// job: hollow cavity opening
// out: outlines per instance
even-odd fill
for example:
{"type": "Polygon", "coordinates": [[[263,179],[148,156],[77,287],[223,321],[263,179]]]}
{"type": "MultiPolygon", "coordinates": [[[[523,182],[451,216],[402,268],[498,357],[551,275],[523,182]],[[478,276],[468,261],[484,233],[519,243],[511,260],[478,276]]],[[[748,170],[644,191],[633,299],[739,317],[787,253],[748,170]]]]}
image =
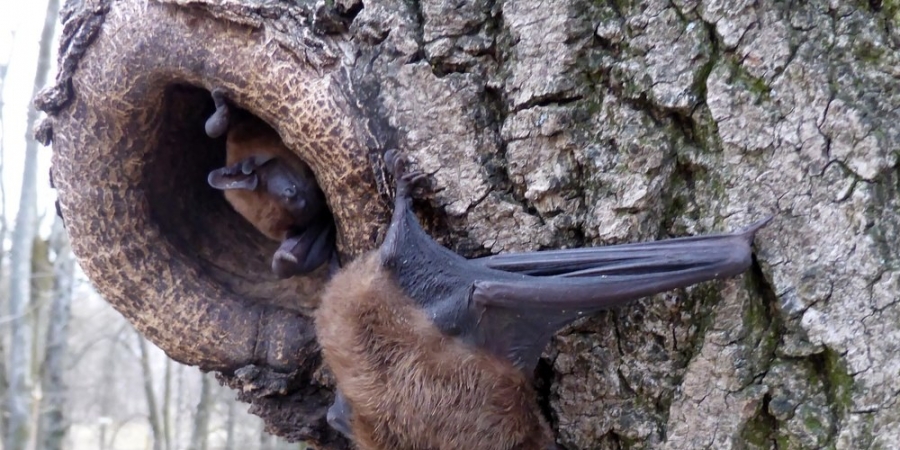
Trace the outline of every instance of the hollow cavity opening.
{"type": "Polygon", "coordinates": [[[323,285],[327,268],[323,266],[311,274],[281,280],[272,272],[271,259],[279,243],[266,237],[233,209],[220,191],[208,186],[207,177],[210,171],[226,165],[226,136],[213,139],[207,136],[204,127],[206,120],[215,110],[210,92],[204,89],[185,85],[172,85],[166,89],[159,139],[145,167],[146,190],[152,219],[157,222],[163,238],[169,240],[180,253],[168,257],[188,259],[215,283],[249,301],[303,311],[307,311],[317,303],[318,293],[323,285]]]}

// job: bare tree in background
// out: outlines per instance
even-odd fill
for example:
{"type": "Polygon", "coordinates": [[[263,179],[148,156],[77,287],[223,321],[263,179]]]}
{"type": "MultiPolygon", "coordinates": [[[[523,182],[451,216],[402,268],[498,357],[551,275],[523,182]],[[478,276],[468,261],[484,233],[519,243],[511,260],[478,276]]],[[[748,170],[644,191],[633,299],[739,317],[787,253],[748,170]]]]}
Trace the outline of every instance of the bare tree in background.
{"type": "MultiPolygon", "coordinates": [[[[42,238],[37,232],[32,241],[30,298],[26,317],[30,321],[31,341],[30,357],[31,365],[29,372],[33,378],[39,377],[40,365],[45,353],[45,348],[47,325],[47,306],[52,298],[54,285],[53,276],[53,267],[50,256],[50,240],[42,238]]],[[[40,440],[38,433],[38,426],[41,403],[43,399],[42,385],[38,384],[34,387],[29,422],[28,449],[34,448],[40,440]]],[[[43,219],[43,215],[36,219],[35,227],[39,229],[43,219]]]]}
{"type": "Polygon", "coordinates": [[[183,405],[182,400],[186,397],[185,375],[185,366],[179,365],[176,372],[176,391],[175,402],[174,435],[174,439],[176,442],[180,442],[184,429],[183,423],[185,422],[183,405]]]}
{"type": "Polygon", "coordinates": [[[170,358],[166,358],[165,365],[162,416],[162,421],[164,440],[164,446],[166,450],[173,450],[171,419],[172,399],[172,366],[173,362],[170,358]]]}
{"type": "MultiPolygon", "coordinates": [[[[6,256],[4,244],[8,230],[6,196],[2,174],[5,163],[5,150],[2,137],[5,136],[5,124],[3,114],[4,101],[3,94],[9,65],[11,58],[12,50],[6,56],[6,60],[0,64],[0,285],[2,285],[3,265],[6,256]]],[[[0,397],[5,405],[5,397],[8,392],[8,386],[5,351],[3,347],[3,341],[0,339],[0,393],[0,397]]],[[[6,430],[7,414],[0,414],[0,436],[6,436],[6,430]]],[[[8,295],[4,295],[3,298],[8,298],[8,295]]],[[[14,42],[14,33],[12,39],[14,42]]]]}
{"type": "Polygon", "coordinates": [[[201,373],[201,395],[194,414],[194,421],[191,442],[188,450],[206,450],[208,445],[209,424],[212,407],[214,402],[212,392],[213,385],[212,380],[212,375],[208,373],[201,373]]]}
{"type": "Polygon", "coordinates": [[[108,349],[102,359],[102,364],[103,370],[100,375],[101,385],[107,387],[100,390],[98,402],[100,407],[99,428],[99,434],[100,450],[106,450],[114,440],[115,433],[110,433],[110,421],[108,418],[113,416],[116,398],[114,390],[108,388],[113,386],[117,378],[115,375],[121,372],[120,367],[122,363],[115,350],[127,336],[127,326],[123,325],[111,337],[108,349]]]}
{"type": "Polygon", "coordinates": [[[268,429],[294,439],[315,439],[319,449],[344,450],[351,446],[322,420],[334,395],[322,374],[309,313],[326,275],[273,280],[268,241],[253,231],[203,179],[223,159],[224,143],[201,132],[212,107],[208,89],[221,85],[245,108],[273,126],[291,149],[310,164],[336,218],[343,261],[374,247],[391,213],[391,188],[381,176],[380,152],[397,147],[430,176],[429,196],[417,212],[440,243],[468,257],[514,251],[601,245],[730,230],[770,213],[777,217],[757,239],[753,270],[736,279],[660,295],[586,320],[557,335],[538,371],[538,389],[561,446],[568,449],[819,448],[894,448],[900,440],[898,409],[900,239],[900,102],[898,2],[811,0],[801,2],[540,0],[255,2],[253,8],[231,0],[73,0],[64,42],[73,42],[61,65],[70,69],[44,97],[43,108],[53,116],[42,136],[54,139],[54,178],[80,260],[107,301],[177,361],[223,371],[223,379],[268,422],[268,429]],[[271,380],[289,388],[277,396],[264,386],[271,380]],[[250,363],[259,375],[251,379],[235,375],[250,363]]]}
{"type": "MultiPolygon", "coordinates": [[[[18,212],[12,241],[9,310],[11,318],[11,333],[8,368],[9,387],[6,406],[9,419],[4,441],[4,450],[17,450],[25,448],[30,437],[29,422],[31,407],[32,384],[31,369],[31,327],[28,309],[30,296],[31,262],[33,238],[36,232],[37,162],[38,143],[30,136],[38,117],[38,111],[30,105],[27,120],[25,164],[18,212]]],[[[59,0],[49,0],[39,46],[39,53],[36,73],[33,86],[34,96],[46,84],[51,63],[51,46],[59,9],[59,0]]]]}
{"type": "Polygon", "coordinates": [[[159,411],[153,385],[153,380],[150,359],[149,350],[146,339],[135,331],[135,335],[139,343],[141,368],[143,375],[143,383],[148,413],[148,421],[151,429],[153,441],[153,450],[162,450],[164,440],[159,411]]]}
{"type": "Polygon", "coordinates": [[[226,420],[225,424],[226,432],[226,440],[224,450],[235,450],[235,442],[236,438],[235,433],[235,424],[237,404],[237,399],[233,397],[228,399],[226,420]]]}
{"type": "Polygon", "coordinates": [[[72,295],[74,268],[74,260],[61,219],[57,217],[54,223],[49,245],[55,256],[53,264],[53,296],[48,318],[44,359],[40,372],[42,392],[41,404],[37,436],[40,450],[60,450],[67,426],[63,414],[66,401],[66,387],[63,380],[64,370],[64,360],[67,348],[67,333],[72,295]]]}

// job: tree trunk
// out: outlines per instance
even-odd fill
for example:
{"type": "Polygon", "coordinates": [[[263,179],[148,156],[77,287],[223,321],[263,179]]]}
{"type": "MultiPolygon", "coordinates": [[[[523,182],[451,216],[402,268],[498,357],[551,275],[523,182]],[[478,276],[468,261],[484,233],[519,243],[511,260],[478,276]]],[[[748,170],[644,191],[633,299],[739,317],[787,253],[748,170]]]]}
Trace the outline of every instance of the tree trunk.
{"type": "Polygon", "coordinates": [[[74,269],[74,260],[61,219],[57,218],[54,223],[50,241],[55,258],[53,264],[53,298],[50,308],[46,337],[46,346],[41,373],[42,396],[38,432],[40,449],[49,450],[61,450],[67,427],[67,423],[63,414],[67,397],[67,390],[63,379],[67,349],[68,326],[72,296],[74,269]]]}
{"type": "Polygon", "coordinates": [[[193,426],[189,450],[207,450],[210,417],[214,403],[212,393],[212,374],[201,374],[201,385],[200,398],[195,410],[193,426]]]}
{"type": "MultiPolygon", "coordinates": [[[[41,413],[41,408],[44,396],[40,363],[43,361],[46,349],[48,306],[52,301],[54,284],[53,275],[53,265],[50,259],[50,241],[46,240],[35,234],[32,245],[31,268],[31,282],[29,306],[29,312],[30,326],[32,333],[31,339],[30,360],[32,364],[30,371],[38,379],[39,387],[35,391],[39,393],[32,403],[28,427],[32,432],[29,437],[28,449],[34,449],[43,439],[39,425],[41,413]]],[[[42,218],[38,218],[36,228],[40,227],[42,218]]]]}
{"type": "Polygon", "coordinates": [[[153,450],[161,450],[164,440],[157,401],[153,385],[153,378],[148,345],[145,339],[140,335],[136,333],[136,338],[139,344],[141,369],[143,376],[143,386],[148,413],[148,422],[150,426],[153,444],[153,450]]]}
{"type": "Polygon", "coordinates": [[[173,450],[172,443],[171,416],[171,410],[172,406],[171,402],[172,398],[171,386],[172,382],[172,360],[168,357],[165,363],[164,386],[163,395],[162,416],[164,440],[164,448],[167,450],[173,450]]]}
{"type": "Polygon", "coordinates": [[[275,281],[268,265],[274,246],[249,227],[204,180],[223,160],[223,142],[205,138],[202,124],[212,111],[209,90],[224,87],[235,103],[274,126],[286,145],[312,167],[338,225],[342,263],[379,244],[390,210],[390,189],[385,181],[381,154],[390,147],[402,150],[430,177],[431,188],[419,211],[431,234],[465,257],[520,250],[601,245],[735,229],[771,213],[776,218],[756,239],[755,263],[748,275],[673,292],[582,321],[557,336],[537,371],[539,396],[564,448],[888,448],[900,440],[896,368],[900,365],[900,239],[900,75],[900,29],[897,2],[771,1],[499,1],[391,0],[238,4],[223,0],[177,1],[73,2],[63,73],[39,102],[51,115],[40,136],[54,138],[54,176],[77,256],[99,291],[142,332],[179,361],[213,370],[265,419],[268,431],[330,449],[349,448],[324,420],[331,398],[328,371],[322,371],[309,317],[328,273],[275,281]]]}
{"type": "MultiPolygon", "coordinates": [[[[116,430],[118,427],[111,427],[113,424],[111,417],[115,416],[113,409],[115,403],[114,392],[110,389],[102,389],[98,400],[100,412],[98,423],[100,446],[100,450],[105,450],[113,444],[114,440],[110,440],[110,434],[115,438],[115,432],[110,433],[111,430],[116,430]]],[[[121,366],[120,357],[121,353],[117,351],[121,341],[127,339],[128,329],[124,326],[117,330],[115,334],[109,342],[109,347],[107,352],[104,356],[102,365],[104,369],[101,376],[103,386],[113,386],[118,375],[121,366]]]]}
{"type": "MultiPolygon", "coordinates": [[[[0,139],[0,242],[5,243],[8,232],[8,222],[6,192],[3,176],[3,170],[6,164],[5,160],[6,154],[3,139],[0,139]]],[[[5,87],[9,64],[12,58],[12,44],[0,66],[0,136],[5,136],[5,121],[3,116],[4,102],[3,94],[5,87]]],[[[0,394],[0,401],[4,406],[8,403],[6,397],[9,392],[9,385],[7,377],[7,359],[4,340],[0,338],[0,394]]],[[[0,436],[6,436],[8,414],[0,414],[0,436]]],[[[3,281],[6,270],[0,270],[0,286],[5,286],[3,298],[8,299],[10,286],[3,281]]],[[[0,268],[4,267],[7,254],[5,245],[0,245],[0,268]]]]}
{"type": "MultiPolygon", "coordinates": [[[[12,239],[9,311],[11,318],[10,330],[11,334],[8,367],[9,389],[6,404],[8,419],[4,443],[4,450],[16,450],[25,449],[31,437],[30,425],[32,401],[32,358],[32,331],[29,310],[32,246],[37,226],[36,200],[37,196],[37,142],[29,132],[26,137],[25,166],[23,171],[22,186],[15,228],[12,239]]],[[[47,82],[50,65],[51,41],[55,28],[59,6],[58,0],[48,0],[45,19],[40,39],[38,60],[33,87],[35,96],[47,82]]],[[[38,110],[32,105],[28,110],[27,129],[32,131],[38,118],[38,110]]]]}
{"type": "Polygon", "coordinates": [[[174,426],[174,442],[178,443],[183,441],[182,440],[185,422],[187,421],[184,416],[185,408],[183,400],[186,396],[185,375],[185,366],[179,364],[176,374],[176,402],[174,426]]]}
{"type": "Polygon", "coordinates": [[[224,450],[236,450],[236,420],[237,400],[233,398],[229,398],[228,402],[228,406],[225,426],[226,430],[226,439],[224,447],[224,450]]]}
{"type": "Polygon", "coordinates": [[[259,450],[274,450],[274,438],[271,434],[266,431],[265,427],[260,429],[259,438],[259,450]]]}

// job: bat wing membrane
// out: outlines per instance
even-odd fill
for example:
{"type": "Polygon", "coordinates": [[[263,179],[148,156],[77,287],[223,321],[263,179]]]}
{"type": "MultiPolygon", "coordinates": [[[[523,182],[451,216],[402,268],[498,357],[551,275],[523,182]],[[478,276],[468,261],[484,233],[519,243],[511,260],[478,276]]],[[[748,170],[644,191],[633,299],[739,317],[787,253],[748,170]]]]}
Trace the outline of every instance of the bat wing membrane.
{"type": "Polygon", "coordinates": [[[616,307],[636,299],[705,281],[735,276],[746,270],[752,263],[751,245],[755,233],[772,219],[768,218],[757,222],[738,232],[605,247],[500,255],[473,261],[486,268],[506,272],[509,276],[491,276],[475,281],[472,291],[470,307],[478,321],[475,332],[477,342],[499,356],[507,358],[519,367],[527,370],[532,368],[555,331],[582,316],[601,310],[616,307]]]}

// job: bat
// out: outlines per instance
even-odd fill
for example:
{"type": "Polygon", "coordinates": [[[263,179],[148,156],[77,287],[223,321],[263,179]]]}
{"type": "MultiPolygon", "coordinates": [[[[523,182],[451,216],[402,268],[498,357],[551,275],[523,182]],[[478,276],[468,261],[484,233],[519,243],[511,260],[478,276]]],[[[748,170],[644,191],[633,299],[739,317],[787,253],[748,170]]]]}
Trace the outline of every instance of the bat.
{"type": "Polygon", "coordinates": [[[468,260],[437,244],[422,229],[412,209],[411,190],[425,175],[407,170],[404,158],[390,150],[384,157],[396,180],[396,197],[390,226],[380,247],[356,259],[334,276],[326,287],[316,317],[317,338],[336,382],[336,400],[326,416],[329,424],[354,441],[361,450],[466,449],[548,450],[557,448],[553,434],[538,405],[531,377],[541,352],[558,329],[583,316],[653,294],[705,281],[736,276],[752,265],[751,245],[755,235],[772,217],[757,222],[738,232],[605,247],[506,254],[468,260]]]}
{"type": "Polygon", "coordinates": [[[225,198],[236,211],[267,237],[282,243],[273,256],[272,264],[273,272],[282,278],[311,272],[327,261],[336,262],[334,221],[328,210],[325,197],[318,185],[311,169],[285,146],[276,132],[261,120],[241,110],[230,107],[221,88],[211,92],[217,110],[205,122],[205,133],[214,139],[226,134],[226,166],[209,172],[207,181],[210,186],[224,191],[225,198]]]}

